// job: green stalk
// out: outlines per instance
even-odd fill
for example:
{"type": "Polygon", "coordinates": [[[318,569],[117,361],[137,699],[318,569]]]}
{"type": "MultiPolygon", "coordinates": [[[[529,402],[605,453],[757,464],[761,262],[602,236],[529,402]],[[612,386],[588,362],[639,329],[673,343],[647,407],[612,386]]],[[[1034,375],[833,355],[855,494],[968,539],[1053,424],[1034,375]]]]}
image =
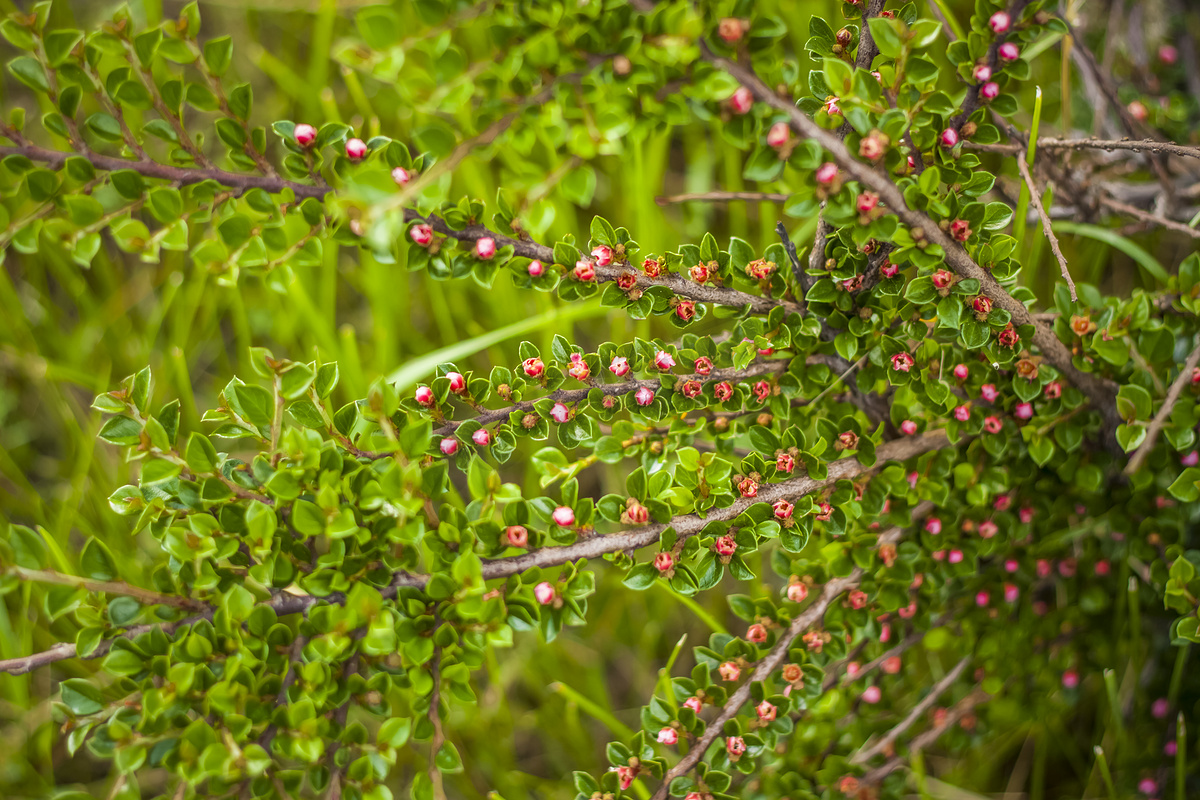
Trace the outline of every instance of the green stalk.
{"type": "MultiPolygon", "coordinates": [[[[1026,220],[1031,197],[1027,185],[1022,180],[1020,189],[1017,212],[1014,218],[1014,236],[1018,242],[1023,242],[1026,229],[1026,220]]],[[[1038,85],[1035,89],[1035,100],[1026,156],[1026,163],[1031,166],[1034,162],[1038,132],[1040,124],[1040,117],[1042,105],[1042,90],[1038,85]]]]}
{"type": "Polygon", "coordinates": [[[1107,789],[1110,800],[1117,800],[1116,790],[1113,781],[1103,750],[1100,746],[1095,746],[1094,751],[1097,761],[1098,766],[1107,789]]]}
{"type": "Polygon", "coordinates": [[[679,638],[671,654],[663,668],[659,670],[658,692],[662,694],[664,700],[673,712],[678,710],[678,706],[671,688],[670,682],[672,669],[687,639],[686,633],[679,638]]]}
{"type": "Polygon", "coordinates": [[[1177,718],[1176,748],[1175,763],[1175,790],[1176,800],[1185,800],[1186,766],[1187,739],[1185,719],[1183,713],[1179,712],[1177,718]]]}
{"type": "Polygon", "coordinates": [[[1171,706],[1177,706],[1185,666],[1189,653],[1191,643],[1187,643],[1178,649],[1176,660],[1169,688],[1168,699],[1171,706]]]}
{"type": "Polygon", "coordinates": [[[932,5],[936,6],[941,13],[956,38],[960,40],[967,40],[967,33],[962,27],[944,0],[931,0],[932,5]]]}
{"type": "Polygon", "coordinates": [[[1104,679],[1113,724],[1118,745],[1123,742],[1125,733],[1116,681],[1115,671],[1111,668],[1103,670],[1104,679]]]}
{"type": "Polygon", "coordinates": [[[660,587],[675,599],[686,607],[712,630],[717,633],[728,634],[727,629],[706,610],[693,599],[677,592],[664,581],[655,581],[654,585],[660,587]]]}

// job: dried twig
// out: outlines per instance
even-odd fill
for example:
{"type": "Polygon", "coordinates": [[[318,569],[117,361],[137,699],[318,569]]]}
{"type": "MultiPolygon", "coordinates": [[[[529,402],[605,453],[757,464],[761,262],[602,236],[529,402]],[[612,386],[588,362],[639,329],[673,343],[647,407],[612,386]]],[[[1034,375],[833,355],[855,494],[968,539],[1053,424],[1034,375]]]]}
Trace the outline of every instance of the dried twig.
{"type": "Polygon", "coordinates": [[[1170,387],[1162,406],[1152,419],[1147,429],[1146,437],[1131,458],[1124,470],[1124,475],[1131,475],[1139,470],[1152,449],[1161,430],[1172,411],[1185,385],[1191,382],[1193,372],[1200,363],[1200,344],[1191,352],[1177,377],[1170,387]]]}
{"type": "MultiPolygon", "coordinates": [[[[1193,158],[1200,158],[1200,146],[1192,146],[1152,140],[1118,139],[1120,140],[1091,138],[1075,139],[1066,139],[1050,137],[1044,137],[1037,140],[1036,149],[1041,150],[1102,150],[1109,151],[1118,150],[1169,154],[1193,158]]],[[[1015,154],[1027,151],[1024,145],[993,144],[983,144],[966,141],[963,146],[967,149],[1008,154],[1015,154]]]]}
{"type": "Polygon", "coordinates": [[[693,201],[710,202],[753,201],[763,201],[781,203],[786,202],[789,196],[785,193],[757,192],[709,191],[711,192],[688,193],[656,197],[655,201],[659,206],[663,206],[693,201]]]}
{"type": "Polygon", "coordinates": [[[1034,181],[1024,157],[1018,156],[1015,160],[1022,177],[1029,191],[1031,204],[1040,218],[1042,223],[1043,230],[1050,244],[1052,251],[1059,263],[1061,273],[1068,286],[1072,302],[1077,300],[1076,288],[1070,274],[1066,260],[1060,248],[1058,240],[1052,229],[1050,220],[1042,204],[1039,191],[1034,181]]]}
{"type": "Polygon", "coordinates": [[[931,688],[929,692],[910,712],[907,716],[870,747],[864,747],[851,757],[850,763],[854,765],[864,764],[877,755],[888,750],[896,740],[916,722],[961,675],[971,661],[971,655],[963,657],[948,673],[931,688]]]}
{"type": "MultiPolygon", "coordinates": [[[[958,702],[946,715],[941,723],[915,737],[909,745],[910,752],[923,750],[931,745],[948,729],[970,713],[974,707],[990,699],[990,696],[981,689],[977,689],[958,702]]],[[[907,757],[895,756],[884,764],[866,773],[859,781],[865,785],[876,785],[906,762],[907,757]]]]}
{"type": "Polygon", "coordinates": [[[1134,217],[1148,223],[1187,235],[1193,238],[1200,239],[1200,231],[1187,225],[1150,212],[1145,211],[1136,207],[1102,195],[1099,200],[1100,204],[1118,213],[1134,217]]]}

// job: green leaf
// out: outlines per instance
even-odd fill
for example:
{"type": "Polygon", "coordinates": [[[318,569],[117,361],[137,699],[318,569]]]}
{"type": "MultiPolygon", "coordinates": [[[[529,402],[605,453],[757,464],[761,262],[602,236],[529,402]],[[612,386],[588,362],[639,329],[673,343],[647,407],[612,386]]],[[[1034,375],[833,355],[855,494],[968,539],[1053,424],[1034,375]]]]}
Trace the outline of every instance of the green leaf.
{"type": "Polygon", "coordinates": [[[904,33],[902,21],[894,18],[873,17],[868,20],[868,26],[872,37],[881,54],[889,58],[897,58],[902,54],[904,33]]]}
{"type": "Polygon", "coordinates": [[[113,558],[107,547],[98,538],[91,538],[86,543],[80,556],[80,567],[83,573],[87,577],[99,580],[110,581],[115,580],[118,575],[113,558]]]}
{"type": "Polygon", "coordinates": [[[205,64],[209,72],[216,76],[224,75],[231,63],[233,45],[231,37],[225,36],[208,40],[203,47],[203,55],[205,64]]]}

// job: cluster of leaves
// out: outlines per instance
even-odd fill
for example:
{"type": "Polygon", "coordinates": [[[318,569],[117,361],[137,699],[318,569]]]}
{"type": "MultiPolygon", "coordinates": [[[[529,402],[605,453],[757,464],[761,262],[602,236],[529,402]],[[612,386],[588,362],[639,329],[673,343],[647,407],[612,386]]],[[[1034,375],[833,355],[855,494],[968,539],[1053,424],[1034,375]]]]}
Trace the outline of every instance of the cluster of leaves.
{"type": "MultiPolygon", "coordinates": [[[[1053,322],[1031,317],[1009,204],[990,198],[996,177],[946,132],[982,145],[1000,140],[973,92],[975,65],[994,67],[1003,87],[1029,74],[1020,58],[1000,68],[988,19],[1000,4],[980,0],[970,35],[944,49],[957,75],[936,69],[941,28],[910,5],[842,32],[814,17],[807,46],[824,67],[805,76],[781,53],[788,29],[747,2],[614,7],[517,4],[496,9],[493,35],[510,83],[538,102],[491,99],[473,143],[430,125],[409,145],[377,134],[352,154],[350,126],[328,122],[305,144],[294,121],[253,128],[249,84],[225,87],[231,40],[198,41],[198,9],[139,34],[123,12],[97,32],[46,30],[47,4],[0,24],[0,33],[23,51],[8,70],[54,108],[39,123],[62,152],[33,145],[22,112],[10,114],[0,172],[5,244],[24,255],[59,246],[86,268],[102,245],[102,232],[144,261],[177,249],[233,285],[251,269],[282,291],[294,270],[322,262],[325,244],[360,248],[379,262],[491,286],[503,272],[519,285],[671,322],[678,337],[580,345],[558,335],[547,352],[523,342],[517,361],[480,375],[447,362],[413,395],[381,379],[361,399],[335,406],[339,367],[251,351],[254,374],[229,380],[202,430],[181,431],[179,401],[156,405],[148,369],[94,400],[107,419],[99,435],[138,463],[138,480],[108,499],[161,549],[150,589],[124,584],[103,541],[88,542],[76,577],[55,573],[43,531],[10,525],[0,547],[7,598],[29,581],[55,583],[39,613],[74,625],[74,645],[3,665],[27,670],[69,656],[98,659],[105,678],[64,680],[57,704],[71,753],[85,745],[134,782],[143,769],[165,767],[186,793],[267,797],[314,793],[385,800],[400,754],[427,742],[430,769],[410,782],[414,799],[433,798],[464,763],[444,725],[451,705],[477,703],[474,673],[524,631],[552,642],[566,626],[585,626],[596,581],[587,559],[606,558],[632,591],[662,584],[684,598],[719,588],[726,574],[748,586],[725,597],[745,634],[716,633],[642,711],[640,731],[607,749],[611,772],[574,776],[581,797],[627,792],[646,775],[663,781],[658,796],[734,797],[751,774],[794,799],[857,793],[859,778],[898,798],[907,780],[860,753],[891,726],[929,674],[882,667],[860,699],[847,666],[923,636],[922,659],[936,673],[952,658],[975,668],[946,692],[946,703],[992,703],[953,735],[962,740],[1012,729],[1020,707],[1072,706],[1076,684],[1058,677],[1199,640],[1200,555],[1186,541],[1200,505],[1200,472],[1194,464],[1198,384],[1181,365],[1192,348],[1200,257],[1190,256],[1160,290],[1110,298],[1089,284],[1055,290],[1053,322]],[[562,147],[582,158],[605,152],[630,126],[723,116],[722,136],[746,151],[745,178],[791,183],[790,214],[822,216],[824,269],[806,271],[788,246],[704,237],[658,254],[642,250],[627,229],[594,217],[585,248],[569,235],[542,246],[530,234],[540,227],[502,191],[490,220],[482,200],[446,197],[437,180],[459,148],[492,143],[499,120],[513,148],[562,147]],[[741,87],[719,57],[750,64],[772,84],[806,88],[798,107],[843,136],[850,156],[811,140],[765,145],[766,131],[795,119],[765,99],[739,111],[730,99],[741,87]],[[1171,635],[1115,644],[1106,620],[1116,605],[1132,620],[1152,615],[1171,635]],[[587,497],[578,476],[596,462],[626,467],[624,492],[587,497]],[[230,170],[213,167],[202,135],[184,129],[183,106],[210,114],[230,170]],[[506,480],[506,463],[527,452],[540,481],[533,490],[506,480]],[[886,171],[905,207],[861,200],[886,171]],[[1125,455],[1161,436],[1142,469],[1118,481],[1125,455]],[[1122,425],[1111,430],[1096,385],[1109,385],[1122,425]],[[850,53],[871,40],[879,51],[872,64],[851,66],[850,53]],[[269,143],[281,150],[282,177],[266,156],[269,143]],[[961,257],[984,271],[981,278],[960,275],[961,257]],[[126,121],[152,109],[159,116],[135,129],[126,121]],[[583,85],[598,116],[568,88],[583,85]],[[672,767],[673,744],[689,747],[672,767]]],[[[395,10],[373,6],[358,15],[366,50],[340,51],[351,67],[390,81],[404,62],[395,10]]],[[[1037,3],[1014,2],[1009,40],[1023,46],[1065,29],[1037,3]]],[[[1152,751],[1122,750],[1122,787],[1162,765],[1157,728],[1152,751]]],[[[450,66],[467,56],[447,35],[439,53],[450,66]]],[[[478,87],[463,83],[432,94],[460,102],[478,87]]],[[[1002,93],[989,109],[1012,118],[1018,105],[1002,93]]]]}

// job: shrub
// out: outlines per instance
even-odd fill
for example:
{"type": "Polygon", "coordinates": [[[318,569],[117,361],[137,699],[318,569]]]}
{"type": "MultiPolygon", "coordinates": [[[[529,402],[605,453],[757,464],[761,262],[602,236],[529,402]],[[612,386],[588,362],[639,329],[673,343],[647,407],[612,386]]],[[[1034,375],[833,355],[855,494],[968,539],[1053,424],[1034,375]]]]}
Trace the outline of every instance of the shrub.
{"type": "MultiPolygon", "coordinates": [[[[229,287],[260,283],[277,292],[341,247],[396,270],[552,292],[569,304],[593,302],[655,324],[627,340],[522,342],[516,358],[481,371],[447,362],[415,388],[382,377],[346,403],[338,363],[254,347],[199,424],[186,424],[183,398],[160,401],[148,367],[94,398],[102,439],[136,465],[136,481],[107,497],[110,509],[154,546],[148,579],[134,583],[104,537],[90,537],[73,558],[42,528],[10,524],[0,554],[7,613],[36,616],[59,642],[0,662],[10,676],[73,660],[52,707],[66,746],[111,761],[121,796],[141,796],[139,780],[164,773],[167,796],[390,798],[399,786],[418,799],[481,793],[455,776],[480,756],[456,745],[455,710],[478,702],[483,670],[521,637],[586,636],[599,574],[606,604],[654,587],[707,617],[695,599],[720,593],[739,625],[691,649],[689,673],[678,646],[631,729],[614,719],[606,764],[581,751],[572,786],[579,797],[898,797],[928,788],[921,752],[1025,740],[1035,725],[1055,736],[1085,713],[1101,715],[1087,760],[1071,749],[1075,793],[1187,795],[1188,642],[1200,641],[1198,551],[1187,549],[1198,511],[1196,318],[1200,255],[1175,258],[1168,272],[1153,255],[1096,221],[1100,208],[1195,237],[1173,214],[1180,164],[1200,148],[1152,141],[1037,138],[1043,106],[1019,104],[1032,57],[1071,29],[1043,3],[979,1],[967,32],[877,0],[845,5],[836,25],[813,16],[803,48],[821,67],[803,75],[788,45],[805,38],[752,3],[499,4],[478,17],[490,51],[470,80],[451,79],[457,45],[401,91],[436,116],[440,104],[472,112],[462,132],[432,121],[410,145],[362,124],[284,120],[256,127],[250,85],[231,80],[232,38],[202,38],[199,5],[143,30],[123,11],[90,32],[48,25],[49,3],[8,17],[0,31],[22,53],[7,62],[20,94],[5,124],[0,177],[7,257],[57,259],[61,271],[87,270],[113,246],[140,263],[182,256],[229,287]],[[754,183],[785,189],[787,216],[812,220],[813,243],[801,253],[783,221],[776,241],[704,235],[660,252],[638,246],[638,221],[593,217],[588,231],[542,243],[531,207],[501,189],[492,203],[448,193],[457,166],[472,149],[564,150],[555,179],[586,208],[597,176],[575,166],[653,128],[685,125],[707,119],[754,183]],[[1136,258],[1150,286],[1115,295],[1072,277],[1055,232],[1092,238],[1136,258]],[[1062,162],[1068,151],[1087,163],[1115,148],[1163,186],[1164,211],[1122,201],[1124,183],[1095,185],[1062,162]],[[1063,274],[1045,312],[1021,272],[1047,241],[1063,274]],[[1045,180],[1087,221],[1052,224],[1045,180]],[[580,480],[597,463],[615,467],[623,481],[580,480]],[[538,480],[521,483],[513,464],[529,460],[538,480]],[[49,108],[33,126],[23,109],[49,108]]],[[[341,56],[382,81],[410,76],[398,39],[409,12],[450,28],[460,19],[427,2],[408,10],[370,5],[357,13],[362,43],[341,56]]],[[[1147,108],[1123,105],[1091,53],[1083,58],[1131,137],[1150,133],[1147,108]]],[[[620,193],[630,167],[606,177],[620,193]]],[[[652,674],[651,656],[624,669],[652,674]]]]}

